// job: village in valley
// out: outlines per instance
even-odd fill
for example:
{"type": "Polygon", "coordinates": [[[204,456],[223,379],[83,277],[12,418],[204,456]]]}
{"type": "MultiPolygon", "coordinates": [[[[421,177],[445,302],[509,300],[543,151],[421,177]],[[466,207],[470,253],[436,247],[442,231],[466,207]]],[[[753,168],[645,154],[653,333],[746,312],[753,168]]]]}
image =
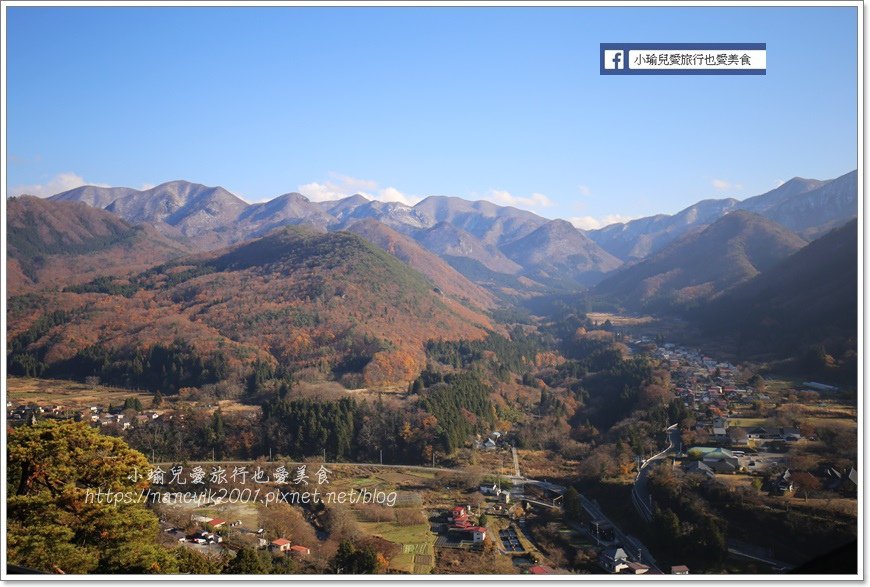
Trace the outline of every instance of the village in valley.
{"type": "MultiPolygon", "coordinates": [[[[673,396],[683,405],[682,419],[662,432],[658,454],[638,455],[636,465],[620,483],[631,490],[621,509],[593,490],[591,498],[562,480],[564,472],[553,471],[553,477],[536,479],[523,475],[523,463],[534,456],[532,452],[516,448],[510,429],[479,436],[464,451],[471,466],[451,468],[328,463],[313,457],[300,464],[263,457],[247,463],[215,461],[199,465],[204,472],[221,465],[228,468],[330,467],[334,475],[329,490],[396,491],[397,504],[282,503],[269,505],[263,497],[245,500],[211,496],[192,503],[165,499],[151,506],[160,517],[164,543],[177,543],[220,561],[233,557],[238,549],[248,546],[291,561],[295,572],[325,572],[325,561],[334,557],[342,538],[361,537],[381,553],[384,573],[467,573],[469,568],[502,573],[556,574],[573,572],[633,574],[690,574],[691,560],[660,559],[650,526],[657,511],[662,475],[718,481],[727,491],[769,508],[771,501],[780,500],[789,508],[811,507],[839,518],[856,515],[857,467],[837,446],[849,442],[857,424],[854,406],[840,398],[838,388],[817,382],[787,383],[750,375],[736,365],[715,360],[694,349],[641,337],[630,342],[631,353],[645,353],[669,371],[673,396]]],[[[46,385],[64,386],[67,382],[39,382],[40,390],[33,390],[22,380],[13,384],[6,408],[10,426],[24,426],[43,419],[74,419],[119,436],[157,430],[161,421],[198,413],[211,419],[217,410],[234,411],[231,405],[151,401],[123,390],[101,390],[112,401],[102,404],[78,393],[75,400],[63,403],[63,394],[46,393],[46,385]],[[36,392],[53,399],[48,403],[34,401],[36,392]]],[[[770,546],[735,539],[726,544],[729,560],[760,572],[778,572],[794,567],[770,546]]],[[[166,482],[152,488],[173,495],[191,489],[166,482]]],[[[263,486],[273,490],[298,489],[290,478],[263,486]]],[[[173,463],[154,464],[168,469],[173,463]]]]}
{"type": "MultiPolygon", "coordinates": [[[[738,473],[761,476],[772,470],[778,472],[765,488],[780,496],[795,491],[790,468],[795,468],[803,473],[805,489],[811,491],[820,487],[855,497],[857,488],[857,463],[826,463],[821,457],[825,452],[817,427],[829,424],[836,428],[857,426],[857,417],[853,407],[838,398],[840,389],[835,386],[809,381],[789,385],[779,382],[776,386],[757,376],[741,385],[736,367],[728,362],[718,362],[696,350],[665,343],[652,354],[670,366],[675,394],[691,412],[695,424],[683,430],[675,456],[681,458],[684,470],[709,476],[738,473]]],[[[649,344],[645,339],[637,344],[649,344]]]]}

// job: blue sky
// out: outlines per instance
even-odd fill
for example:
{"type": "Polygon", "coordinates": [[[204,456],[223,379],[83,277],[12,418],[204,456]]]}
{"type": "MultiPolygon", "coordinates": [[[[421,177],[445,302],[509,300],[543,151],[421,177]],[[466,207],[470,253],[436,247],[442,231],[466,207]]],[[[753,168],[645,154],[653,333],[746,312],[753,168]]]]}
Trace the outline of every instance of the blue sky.
{"type": "Polygon", "coordinates": [[[8,7],[7,146],[7,191],[12,195],[26,191],[46,195],[83,183],[142,187],[178,178],[223,187],[252,202],[297,190],[317,200],[361,191],[371,197],[409,201],[436,194],[511,203],[549,217],[573,218],[584,228],[622,218],[675,212],[705,197],[752,197],[796,175],[828,180],[857,167],[857,8],[630,8],[36,8],[8,7]],[[601,42],[767,42],[767,76],[600,76],[598,47],[601,42]]]}

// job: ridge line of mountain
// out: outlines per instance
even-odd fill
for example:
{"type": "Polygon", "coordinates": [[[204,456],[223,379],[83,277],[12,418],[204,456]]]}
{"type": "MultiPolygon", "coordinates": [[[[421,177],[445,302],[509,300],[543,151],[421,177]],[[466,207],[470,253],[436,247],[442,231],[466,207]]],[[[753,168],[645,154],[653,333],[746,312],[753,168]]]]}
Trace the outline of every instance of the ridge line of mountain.
{"type": "Polygon", "coordinates": [[[470,201],[454,196],[429,196],[412,206],[400,203],[370,200],[360,194],[323,202],[314,202],[299,192],[289,192],[264,202],[248,203],[220,186],[211,187],[176,179],[145,190],[84,186],[52,196],[50,201],[80,201],[113,213],[133,224],[150,223],[168,238],[190,240],[199,250],[209,250],[263,236],[280,226],[307,225],[321,231],[341,231],[368,217],[411,239],[455,266],[460,266],[467,277],[480,280],[484,274],[522,277],[542,286],[560,288],[593,285],[624,263],[634,263],[709,225],[734,210],[745,210],[761,215],[797,233],[802,239],[811,240],[857,216],[857,171],[853,171],[831,181],[794,178],[769,192],[740,201],[732,198],[703,200],[673,215],[657,215],[588,231],[580,230],[564,219],[548,219],[533,212],[482,200],[470,201]]]}

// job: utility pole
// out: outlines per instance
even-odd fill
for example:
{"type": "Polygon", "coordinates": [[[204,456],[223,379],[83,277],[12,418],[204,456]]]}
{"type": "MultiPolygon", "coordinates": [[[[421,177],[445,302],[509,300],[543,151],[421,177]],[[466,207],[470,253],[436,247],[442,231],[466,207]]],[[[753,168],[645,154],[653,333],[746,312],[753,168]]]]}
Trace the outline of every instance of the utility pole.
{"type": "Polygon", "coordinates": [[[383,465],[383,451],[381,447],[380,452],[380,464],[383,465]]]}

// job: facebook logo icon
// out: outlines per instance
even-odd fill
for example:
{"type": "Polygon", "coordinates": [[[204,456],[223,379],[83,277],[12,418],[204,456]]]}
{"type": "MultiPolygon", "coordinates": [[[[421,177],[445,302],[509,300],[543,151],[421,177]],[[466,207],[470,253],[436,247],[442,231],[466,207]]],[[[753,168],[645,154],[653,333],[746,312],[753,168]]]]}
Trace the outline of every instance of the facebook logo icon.
{"type": "Polygon", "coordinates": [[[604,69],[625,69],[624,60],[624,50],[604,50],[604,69]]]}

